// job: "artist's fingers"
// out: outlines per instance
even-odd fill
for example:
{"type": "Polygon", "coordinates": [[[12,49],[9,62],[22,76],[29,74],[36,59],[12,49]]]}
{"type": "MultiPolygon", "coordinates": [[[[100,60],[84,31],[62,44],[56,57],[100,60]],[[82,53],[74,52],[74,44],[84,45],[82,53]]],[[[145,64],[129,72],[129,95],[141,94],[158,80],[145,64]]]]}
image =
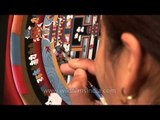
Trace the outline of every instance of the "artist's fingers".
{"type": "Polygon", "coordinates": [[[79,68],[83,69],[94,75],[95,74],[95,70],[94,61],[93,60],[85,59],[71,59],[68,63],[64,64],[63,63],[60,67],[61,72],[65,75],[73,75],[74,71],[79,68]]]}
{"type": "Polygon", "coordinates": [[[93,60],[85,59],[71,59],[68,63],[71,68],[75,69],[80,68],[86,71],[87,71],[92,74],[95,75],[95,64],[93,60]]]}
{"type": "Polygon", "coordinates": [[[90,92],[87,87],[88,84],[87,75],[85,71],[81,69],[76,69],[72,80],[71,81],[68,85],[69,94],[71,101],[72,105],[93,105],[97,104],[90,94],[90,92]]]}
{"type": "Polygon", "coordinates": [[[60,68],[61,72],[65,75],[73,75],[75,70],[74,69],[70,67],[68,63],[64,63],[66,64],[61,64],[60,68]]]}

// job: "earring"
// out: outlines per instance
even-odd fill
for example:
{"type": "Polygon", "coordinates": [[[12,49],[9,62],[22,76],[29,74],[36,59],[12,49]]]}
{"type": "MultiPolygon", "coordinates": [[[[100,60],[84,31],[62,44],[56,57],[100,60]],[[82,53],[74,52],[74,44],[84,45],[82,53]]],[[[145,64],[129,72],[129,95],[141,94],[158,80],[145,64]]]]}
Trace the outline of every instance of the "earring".
{"type": "Polygon", "coordinates": [[[128,102],[129,101],[130,101],[136,98],[136,94],[127,96],[126,94],[125,96],[124,89],[123,87],[121,90],[121,94],[122,96],[121,101],[123,104],[127,104],[128,102]]]}

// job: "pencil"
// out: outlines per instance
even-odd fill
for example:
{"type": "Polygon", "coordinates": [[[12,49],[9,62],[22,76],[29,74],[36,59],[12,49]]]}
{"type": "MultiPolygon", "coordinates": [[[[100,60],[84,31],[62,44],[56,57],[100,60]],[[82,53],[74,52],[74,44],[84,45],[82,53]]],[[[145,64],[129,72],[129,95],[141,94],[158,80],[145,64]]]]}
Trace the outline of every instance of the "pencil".
{"type": "MultiPolygon", "coordinates": [[[[88,82],[93,94],[95,94],[96,97],[100,100],[103,105],[108,105],[104,97],[96,87],[94,86],[88,81],[88,82]]],[[[67,83],[69,83],[71,81],[72,77],[73,76],[69,75],[67,77],[67,83]]],[[[63,53],[64,57],[65,56],[67,61],[69,61],[71,58],[66,55],[66,53],[63,53]]]]}
{"type": "Polygon", "coordinates": [[[96,97],[100,100],[103,105],[108,105],[104,97],[96,87],[94,86],[88,81],[88,82],[93,94],[95,94],[96,97]]]}

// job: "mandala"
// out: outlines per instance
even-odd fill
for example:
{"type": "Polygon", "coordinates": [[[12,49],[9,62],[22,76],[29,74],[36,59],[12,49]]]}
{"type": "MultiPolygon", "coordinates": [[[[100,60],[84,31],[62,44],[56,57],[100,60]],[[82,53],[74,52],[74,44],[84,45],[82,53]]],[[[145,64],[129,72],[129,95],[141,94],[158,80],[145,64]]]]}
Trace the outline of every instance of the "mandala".
{"type": "MultiPolygon", "coordinates": [[[[4,87],[8,84],[14,95],[13,102],[9,101],[5,103],[7,104],[12,103],[10,104],[33,105],[72,105],[68,94],[67,88],[67,84],[72,80],[72,76],[68,75],[66,76],[62,74],[59,68],[61,64],[67,63],[69,59],[74,58],[86,58],[94,60],[98,49],[100,38],[100,15],[10,15],[8,21],[7,43],[6,46],[6,55],[8,55],[6,62],[9,64],[6,66],[11,77],[9,80],[7,80],[4,87]]],[[[4,99],[10,98],[8,95],[6,90],[4,99]]]]}

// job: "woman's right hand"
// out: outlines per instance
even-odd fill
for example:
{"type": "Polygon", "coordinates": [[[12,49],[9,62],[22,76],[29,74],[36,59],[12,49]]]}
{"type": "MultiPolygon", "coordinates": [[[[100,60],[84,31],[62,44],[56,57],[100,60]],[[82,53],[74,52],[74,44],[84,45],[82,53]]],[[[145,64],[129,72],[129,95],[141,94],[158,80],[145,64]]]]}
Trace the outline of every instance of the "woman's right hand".
{"type": "Polygon", "coordinates": [[[89,73],[93,75],[95,75],[95,72],[94,61],[86,59],[72,59],[68,63],[60,65],[61,72],[66,75],[72,75],[73,77],[71,81],[68,85],[69,96],[70,96],[71,101],[72,105],[96,105],[100,104],[100,102],[94,99],[90,93],[90,91],[88,89],[88,82],[87,73],[89,73]]]}

